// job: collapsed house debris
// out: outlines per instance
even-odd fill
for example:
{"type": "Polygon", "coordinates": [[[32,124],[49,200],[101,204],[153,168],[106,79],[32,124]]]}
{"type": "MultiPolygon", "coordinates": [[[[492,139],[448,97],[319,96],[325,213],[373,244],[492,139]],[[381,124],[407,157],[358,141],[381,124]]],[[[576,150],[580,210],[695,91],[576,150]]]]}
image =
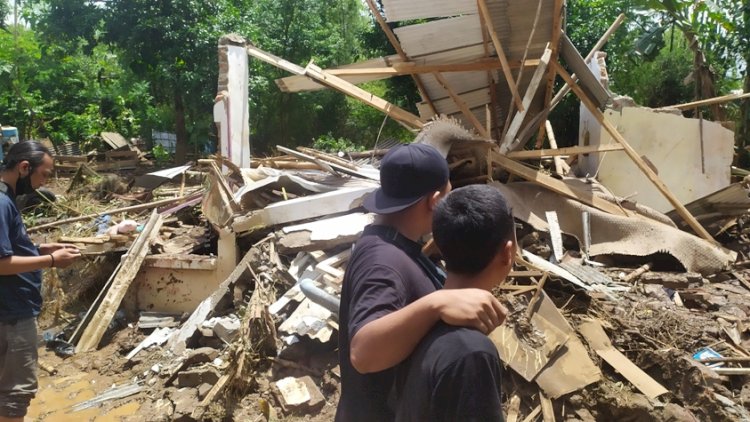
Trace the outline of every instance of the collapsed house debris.
{"type": "MultiPolygon", "coordinates": [[[[39,236],[55,236],[60,226],[77,234],[57,237],[85,247],[89,259],[115,257],[96,298],[86,304],[89,311],[52,337],[76,348],[68,363],[115,378],[121,386],[77,407],[138,405],[132,413],[151,420],[274,420],[280,415],[308,415],[315,420],[332,420],[338,398],[340,373],[336,354],[341,284],[353,243],[374,217],[360,207],[363,197],[378,187],[378,160],[388,148],[336,155],[305,148],[278,147],[276,157],[250,157],[246,109],[248,54],[295,74],[276,81],[285,92],[333,88],[373,106],[418,133],[415,141],[433,144],[448,160],[453,186],[487,182],[505,194],[520,225],[516,268],[494,294],[511,310],[507,322],[490,335],[507,370],[502,382],[504,412],[509,420],[750,420],[749,366],[750,358],[750,200],[747,182],[730,184],[731,147],[726,129],[712,123],[621,104],[602,81],[607,70],[598,51],[623,20],[619,18],[584,59],[563,32],[562,1],[439,2],[384,0],[385,17],[367,0],[398,55],[326,70],[311,63],[303,68],[229,35],[220,41],[220,79],[214,114],[220,134],[222,156],[151,174],[134,182],[150,193],[145,203],[98,211],[29,228],[39,236]],[[357,87],[355,83],[402,74],[412,75],[422,96],[417,116],[357,87]],[[570,89],[583,101],[580,145],[557,149],[547,115],[570,89]],[[665,157],[677,150],[701,168],[694,184],[685,181],[665,157]],[[391,30],[386,21],[443,18],[391,30]],[[685,137],[672,139],[648,128],[652,125],[668,132],[677,125],[685,137]],[[567,85],[553,97],[554,76],[561,76],[567,85]],[[140,231],[121,233],[127,220],[134,220],[140,231]],[[708,135],[721,140],[699,149],[708,135]],[[576,74],[572,75],[558,63],[560,56],[576,74]],[[631,192],[635,173],[644,180],[631,192]],[[511,30],[511,17],[526,19],[511,30]],[[626,153],[628,160],[612,160],[610,156],[626,153]],[[539,149],[546,134],[551,149],[539,149]],[[192,170],[201,180],[185,181],[192,170]]],[[[65,301],[60,289],[50,290],[47,304],[65,301]]]]}

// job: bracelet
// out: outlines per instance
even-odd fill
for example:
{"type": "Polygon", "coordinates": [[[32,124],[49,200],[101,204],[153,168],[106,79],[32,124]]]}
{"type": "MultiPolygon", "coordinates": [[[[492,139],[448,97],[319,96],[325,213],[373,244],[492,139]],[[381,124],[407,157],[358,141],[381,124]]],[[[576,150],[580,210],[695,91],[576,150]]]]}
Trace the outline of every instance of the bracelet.
{"type": "Polygon", "coordinates": [[[51,257],[52,261],[51,266],[49,267],[54,268],[55,266],[55,259],[53,255],[53,254],[50,253],[49,256],[51,257]]]}

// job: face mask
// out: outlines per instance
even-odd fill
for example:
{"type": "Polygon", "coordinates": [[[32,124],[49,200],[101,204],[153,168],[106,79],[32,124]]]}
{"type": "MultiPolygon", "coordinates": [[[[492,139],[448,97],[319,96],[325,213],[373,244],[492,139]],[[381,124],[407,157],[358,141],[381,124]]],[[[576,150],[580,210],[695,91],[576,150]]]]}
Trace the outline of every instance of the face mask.
{"type": "Polygon", "coordinates": [[[19,178],[16,184],[15,193],[16,196],[30,194],[34,192],[31,181],[30,175],[19,178]]]}

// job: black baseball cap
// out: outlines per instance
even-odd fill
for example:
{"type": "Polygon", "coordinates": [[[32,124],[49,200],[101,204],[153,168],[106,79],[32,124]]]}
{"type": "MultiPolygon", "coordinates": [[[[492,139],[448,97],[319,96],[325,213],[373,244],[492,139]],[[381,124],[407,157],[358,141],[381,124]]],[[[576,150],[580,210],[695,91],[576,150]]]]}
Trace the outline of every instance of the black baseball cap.
{"type": "Polygon", "coordinates": [[[368,211],[379,214],[390,214],[403,210],[416,203],[426,195],[439,190],[445,186],[449,179],[449,169],[446,159],[432,146],[425,144],[408,144],[395,147],[388,151],[380,163],[380,181],[381,187],[365,198],[363,205],[368,211]]]}

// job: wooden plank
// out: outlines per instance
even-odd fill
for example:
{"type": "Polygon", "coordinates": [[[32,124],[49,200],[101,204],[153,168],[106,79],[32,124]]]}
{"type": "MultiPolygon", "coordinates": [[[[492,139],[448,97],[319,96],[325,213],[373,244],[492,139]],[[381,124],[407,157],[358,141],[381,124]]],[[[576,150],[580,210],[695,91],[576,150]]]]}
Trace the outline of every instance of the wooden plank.
{"type": "Polygon", "coordinates": [[[514,116],[511,123],[507,129],[505,137],[500,145],[501,153],[518,148],[521,143],[515,139],[527,114],[529,107],[535,96],[544,76],[552,54],[552,50],[547,48],[541,58],[539,66],[536,69],[528,86],[523,99],[523,103],[524,107],[517,112],[514,116]]]}
{"type": "MultiPolygon", "coordinates": [[[[391,28],[380,13],[373,0],[365,0],[374,17],[401,59],[405,61],[410,60],[406,53],[402,48],[400,43],[393,32],[391,28]]],[[[413,78],[420,94],[424,101],[428,103],[434,114],[437,114],[437,111],[433,105],[430,96],[425,88],[420,76],[414,74],[413,78]]]]}
{"type": "Polygon", "coordinates": [[[511,173],[530,181],[545,187],[564,196],[577,200],[585,204],[614,215],[629,216],[629,213],[619,206],[597,196],[590,192],[586,192],[536,170],[531,169],[522,164],[515,161],[493,151],[491,155],[493,162],[499,165],[511,173]]]}
{"type": "Polygon", "coordinates": [[[587,341],[600,357],[608,363],[624,377],[649,398],[654,399],[659,396],[668,393],[668,390],[648,375],[614,347],[598,321],[593,320],[582,323],[579,327],[579,332],[587,341]]]}
{"type": "Polygon", "coordinates": [[[519,395],[514,393],[510,400],[508,407],[508,411],[506,421],[509,422],[517,422],[519,414],[521,401],[519,395]]]}
{"type": "Polygon", "coordinates": [[[55,155],[54,157],[56,162],[74,162],[72,163],[88,162],[90,158],[94,158],[86,155],[79,156],[69,155],[55,155]]]}
{"type": "Polygon", "coordinates": [[[542,410],[541,406],[537,406],[523,421],[524,422],[531,422],[535,420],[541,412],[542,410]]]}
{"type": "Polygon", "coordinates": [[[702,106],[710,105],[719,104],[731,101],[745,99],[750,97],[750,93],[744,93],[742,94],[732,94],[687,103],[676,105],[661,107],[663,109],[676,108],[682,110],[687,110],[696,108],[702,106]]]}
{"type": "Polygon", "coordinates": [[[464,100],[452,90],[447,81],[438,71],[432,74],[449,95],[457,106],[458,106],[462,113],[475,128],[482,138],[489,139],[489,135],[483,126],[469,108],[464,100]]]}
{"type": "Polygon", "coordinates": [[[497,55],[500,61],[504,76],[508,84],[516,105],[519,111],[525,111],[518,89],[518,88],[514,82],[508,61],[499,38],[492,24],[491,25],[492,20],[485,0],[477,0],[478,7],[484,23],[484,28],[488,31],[497,55]]]}
{"type": "Polygon", "coordinates": [[[278,145],[276,146],[278,151],[291,155],[297,158],[315,163],[322,166],[323,168],[328,167],[334,171],[334,174],[338,173],[342,173],[361,178],[370,180],[379,181],[379,177],[373,174],[364,173],[357,170],[353,170],[347,166],[343,166],[337,163],[329,161],[324,161],[324,158],[320,156],[316,157],[278,145]]]}
{"type": "Polygon", "coordinates": [[[302,67],[272,54],[264,51],[254,46],[247,44],[246,49],[249,55],[274,66],[293,74],[303,76],[305,75],[305,69],[302,67]]]}
{"type": "MultiPolygon", "coordinates": [[[[280,90],[284,92],[293,92],[312,91],[326,89],[326,87],[306,77],[297,75],[293,75],[277,79],[275,81],[280,90]]],[[[390,55],[353,63],[334,68],[328,69],[328,71],[333,71],[365,69],[390,69],[401,62],[401,58],[397,55],[390,55]]],[[[354,84],[358,84],[376,80],[385,79],[392,75],[382,74],[363,73],[354,75],[337,75],[343,77],[348,81],[354,84]]]]}
{"type": "MultiPolygon", "coordinates": [[[[551,61],[557,61],[559,56],[559,43],[563,30],[564,0],[554,0],[553,13],[552,38],[551,36],[550,44],[553,51],[551,61]]],[[[547,78],[546,89],[543,102],[544,108],[540,114],[540,120],[534,122],[535,124],[547,119],[549,113],[551,109],[549,105],[552,97],[552,93],[555,83],[555,70],[550,66],[547,71],[547,78]]],[[[542,144],[544,133],[543,125],[540,124],[537,139],[537,148],[542,144]]],[[[533,128],[529,127],[522,131],[523,136],[520,138],[525,145],[526,137],[531,135],[527,133],[533,128]]]]}
{"type": "Polygon", "coordinates": [[[96,349],[123,299],[130,285],[138,272],[145,257],[149,251],[151,242],[158,233],[163,221],[162,216],[154,211],[143,230],[124,257],[122,264],[107,293],[92,320],[85,329],[76,347],[76,353],[92,351],[96,349]]]}
{"type": "Polygon", "coordinates": [[[311,63],[305,69],[304,74],[330,87],[359,100],[370,106],[379,110],[405,125],[408,129],[420,129],[425,125],[419,118],[411,113],[344,80],[328,73],[311,63]]]}
{"type": "MultiPolygon", "coordinates": [[[[406,62],[387,67],[355,68],[327,69],[327,72],[340,77],[347,76],[395,76],[439,72],[443,73],[481,71],[493,70],[501,68],[500,63],[495,59],[482,59],[477,61],[466,63],[430,64],[419,65],[414,62],[406,62]]],[[[539,65],[540,60],[534,59],[524,61],[523,67],[534,67],[539,65]]],[[[516,61],[509,64],[512,69],[517,69],[521,67],[520,63],[516,61]]]]}
{"type": "MultiPolygon", "coordinates": [[[[550,121],[546,120],[544,125],[547,135],[549,142],[551,150],[557,150],[558,148],[555,135],[550,121]]],[[[570,168],[561,157],[555,155],[554,159],[555,169],[558,174],[563,175],[567,174],[570,170],[570,168]]]]}
{"type": "Polygon", "coordinates": [[[568,155],[575,155],[595,153],[611,151],[620,151],[625,149],[621,144],[605,144],[603,145],[596,145],[581,147],[579,146],[554,149],[527,150],[521,151],[515,151],[507,153],[506,157],[517,160],[521,160],[538,159],[568,155]]]}
{"type": "Polygon", "coordinates": [[[539,392],[540,399],[540,403],[543,419],[544,422],[555,422],[555,418],[553,404],[549,397],[548,398],[541,389],[539,392]]]}
{"type": "Polygon", "coordinates": [[[106,151],[104,156],[108,159],[121,158],[130,158],[130,159],[138,157],[138,153],[135,151],[126,150],[124,151],[106,151]]]}
{"type": "Polygon", "coordinates": [[[594,103],[572,79],[562,66],[555,62],[553,64],[556,68],[558,73],[565,81],[597,120],[612,137],[616,141],[623,146],[624,150],[633,161],[673,206],[675,210],[699,236],[715,245],[718,244],[706,230],[689,212],[679,200],[674,196],[666,185],[636,151],[632,148],[618,131],[614,125],[608,121],[604,115],[594,103]]]}

